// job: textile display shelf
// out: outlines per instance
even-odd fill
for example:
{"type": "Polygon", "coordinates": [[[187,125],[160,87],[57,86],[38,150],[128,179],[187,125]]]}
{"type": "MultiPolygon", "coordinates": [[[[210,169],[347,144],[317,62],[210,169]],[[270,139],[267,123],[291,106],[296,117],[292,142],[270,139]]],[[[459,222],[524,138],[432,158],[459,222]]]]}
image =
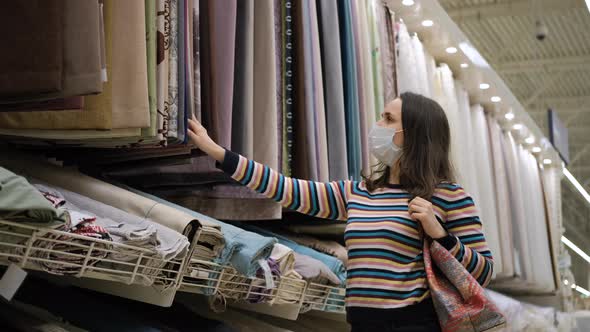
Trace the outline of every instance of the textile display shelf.
{"type": "Polygon", "coordinates": [[[0,264],[5,265],[15,264],[23,269],[43,272],[52,279],[56,278],[78,286],[135,300],[161,306],[170,306],[179,287],[183,269],[186,264],[185,260],[165,260],[157,257],[155,252],[144,248],[117,243],[57,230],[46,226],[36,226],[0,220],[0,264]],[[124,261],[113,259],[112,255],[125,257],[124,261]]]}
{"type": "Polygon", "coordinates": [[[313,311],[321,311],[341,314],[345,314],[345,287],[335,287],[313,283],[309,283],[305,291],[302,309],[302,313],[313,311]]]}
{"type": "Polygon", "coordinates": [[[223,311],[227,304],[247,310],[266,314],[287,319],[296,320],[303,304],[303,298],[306,291],[307,282],[301,279],[284,276],[274,276],[271,287],[266,288],[267,282],[264,278],[243,276],[230,266],[224,266],[208,261],[193,258],[184,273],[179,291],[211,296],[212,303],[214,310],[223,311]]]}

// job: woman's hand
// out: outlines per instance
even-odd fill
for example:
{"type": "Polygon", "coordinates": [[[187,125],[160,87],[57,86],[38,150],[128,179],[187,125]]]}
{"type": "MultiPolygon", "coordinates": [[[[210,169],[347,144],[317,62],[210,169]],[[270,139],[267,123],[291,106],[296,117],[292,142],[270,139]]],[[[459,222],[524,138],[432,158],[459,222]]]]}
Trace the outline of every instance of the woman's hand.
{"type": "Polygon", "coordinates": [[[188,122],[189,126],[188,130],[188,134],[192,143],[192,144],[212,157],[217,161],[222,162],[224,158],[225,154],[225,150],[211,139],[208,134],[206,129],[205,129],[198,120],[189,119],[188,122]]]}
{"type": "Polygon", "coordinates": [[[433,239],[437,239],[445,237],[448,233],[437,220],[433,208],[432,203],[420,197],[415,197],[409,204],[409,213],[411,218],[416,221],[420,222],[425,233],[433,239]]]}

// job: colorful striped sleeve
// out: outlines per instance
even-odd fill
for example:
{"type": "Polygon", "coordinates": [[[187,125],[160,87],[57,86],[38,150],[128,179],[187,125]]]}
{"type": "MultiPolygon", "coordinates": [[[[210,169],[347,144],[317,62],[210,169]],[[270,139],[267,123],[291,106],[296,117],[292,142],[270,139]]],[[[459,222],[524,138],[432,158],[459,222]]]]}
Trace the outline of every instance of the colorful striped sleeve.
{"type": "Polygon", "coordinates": [[[347,221],[347,198],[351,188],[351,181],[337,181],[326,183],[295,179],[283,175],[269,167],[253,161],[226,149],[224,160],[221,165],[221,169],[235,180],[248,187],[280,203],[283,207],[316,217],[343,221],[347,221]]]}
{"type": "Polygon", "coordinates": [[[446,214],[446,218],[445,227],[449,234],[449,236],[436,240],[453,254],[480,284],[485,287],[490,283],[493,272],[493,258],[483,233],[482,224],[473,200],[460,186],[452,184],[446,184],[439,186],[431,202],[446,214]]]}

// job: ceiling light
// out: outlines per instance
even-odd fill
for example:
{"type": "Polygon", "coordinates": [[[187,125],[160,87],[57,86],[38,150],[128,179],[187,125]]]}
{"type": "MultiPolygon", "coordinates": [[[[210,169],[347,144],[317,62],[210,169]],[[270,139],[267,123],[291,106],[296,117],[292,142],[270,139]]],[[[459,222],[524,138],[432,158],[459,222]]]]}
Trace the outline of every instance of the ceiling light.
{"type": "Polygon", "coordinates": [[[402,3],[405,6],[410,6],[414,5],[414,1],[412,0],[403,0],[402,3]]]}
{"type": "Polygon", "coordinates": [[[463,63],[459,66],[462,68],[468,68],[469,66],[469,64],[465,63],[463,63]]]}
{"type": "Polygon", "coordinates": [[[490,88],[490,85],[487,83],[481,83],[479,86],[480,89],[482,90],[486,90],[490,88]]]}
{"type": "Polygon", "coordinates": [[[533,144],[535,142],[535,138],[532,136],[530,136],[526,138],[525,141],[528,144],[533,144]]]}
{"type": "Polygon", "coordinates": [[[564,174],[566,177],[574,186],[587,201],[589,204],[590,202],[590,195],[577,180],[569,171],[566,167],[564,170],[564,174]]]}
{"type": "MultiPolygon", "coordinates": [[[[576,285],[575,290],[582,294],[583,295],[587,297],[589,297],[590,295],[590,291],[587,290],[581,287],[576,285]]],[[[588,0],[586,1],[590,1],[590,0],[588,0]]]]}
{"type": "Polygon", "coordinates": [[[540,147],[536,146],[532,148],[532,152],[535,153],[540,153],[542,150],[540,147]]]}
{"type": "Polygon", "coordinates": [[[486,60],[485,60],[477,50],[476,48],[472,46],[469,42],[461,42],[460,44],[459,42],[459,47],[465,55],[470,61],[472,63],[477,67],[485,68],[489,68],[490,67],[486,60]]]}
{"type": "Polygon", "coordinates": [[[566,285],[570,284],[568,283],[570,282],[566,279],[562,282],[566,285]]]}
{"type": "Polygon", "coordinates": [[[450,54],[454,54],[458,52],[456,51],[458,51],[456,47],[448,47],[447,49],[446,47],[446,52],[450,54]]]}
{"type": "Polygon", "coordinates": [[[430,27],[433,26],[434,22],[431,20],[426,20],[422,21],[422,26],[426,27],[430,27]]]}
{"type": "Polygon", "coordinates": [[[561,238],[561,242],[562,242],[568,247],[585,260],[589,263],[590,263],[590,256],[587,254],[576,245],[564,236],[562,234],[561,238]]]}
{"type": "Polygon", "coordinates": [[[514,126],[513,124],[513,129],[516,130],[520,130],[524,127],[523,126],[522,124],[515,124],[514,126]]]}
{"type": "Polygon", "coordinates": [[[548,165],[552,164],[552,160],[550,159],[544,159],[543,162],[543,164],[548,165]]]}
{"type": "Polygon", "coordinates": [[[492,96],[490,100],[495,103],[497,103],[501,101],[502,100],[501,97],[497,96],[492,96]]]}
{"type": "Polygon", "coordinates": [[[510,121],[514,119],[515,117],[514,113],[510,112],[505,114],[505,118],[510,121]]]}
{"type": "Polygon", "coordinates": [[[571,287],[572,289],[576,289],[577,285],[576,287],[576,284],[572,284],[571,287]]]}

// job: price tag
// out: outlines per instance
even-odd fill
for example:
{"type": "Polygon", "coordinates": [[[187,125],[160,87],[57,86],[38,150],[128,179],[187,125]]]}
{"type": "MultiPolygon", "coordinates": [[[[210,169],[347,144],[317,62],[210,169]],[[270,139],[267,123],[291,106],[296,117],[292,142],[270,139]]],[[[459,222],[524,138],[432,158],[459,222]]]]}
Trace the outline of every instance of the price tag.
{"type": "Polygon", "coordinates": [[[11,264],[6,271],[0,280],[0,295],[10,302],[11,300],[26,278],[27,272],[22,269],[15,264],[11,264]]]}

